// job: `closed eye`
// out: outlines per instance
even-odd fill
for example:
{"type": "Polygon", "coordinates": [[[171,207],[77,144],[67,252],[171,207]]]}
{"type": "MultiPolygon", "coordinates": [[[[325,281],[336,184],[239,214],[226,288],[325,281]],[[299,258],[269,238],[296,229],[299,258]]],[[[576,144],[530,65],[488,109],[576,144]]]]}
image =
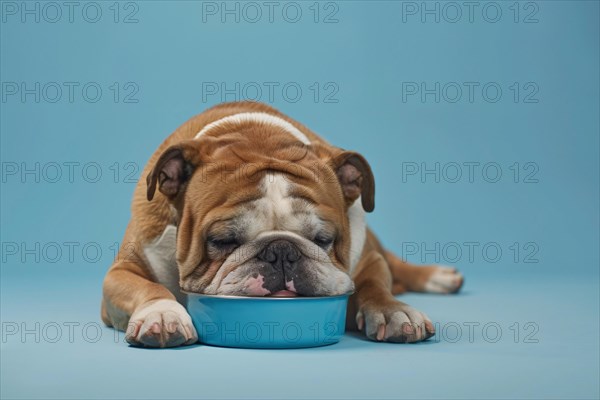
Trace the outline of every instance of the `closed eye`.
{"type": "Polygon", "coordinates": [[[334,239],[333,237],[328,235],[322,234],[318,234],[313,240],[314,243],[323,248],[327,248],[333,243],[334,239]]]}
{"type": "Polygon", "coordinates": [[[219,248],[227,247],[232,246],[236,246],[240,245],[236,238],[224,238],[222,239],[209,239],[208,242],[209,244],[219,248]]]}
{"type": "Polygon", "coordinates": [[[235,250],[240,244],[239,240],[235,236],[217,237],[212,237],[208,236],[207,243],[208,253],[211,258],[216,259],[226,256],[235,250]]]}

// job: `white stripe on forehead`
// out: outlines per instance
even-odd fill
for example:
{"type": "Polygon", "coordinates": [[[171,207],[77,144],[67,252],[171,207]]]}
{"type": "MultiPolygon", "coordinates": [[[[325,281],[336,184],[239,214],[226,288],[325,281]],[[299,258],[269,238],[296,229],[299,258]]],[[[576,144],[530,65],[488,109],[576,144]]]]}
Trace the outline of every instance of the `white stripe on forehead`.
{"type": "Polygon", "coordinates": [[[196,135],[194,139],[197,139],[209,131],[225,124],[237,124],[247,122],[253,122],[278,127],[284,130],[306,145],[311,145],[308,137],[293,125],[287,121],[279,117],[270,114],[259,112],[248,112],[246,113],[241,113],[228,116],[215,121],[207,125],[196,135]]]}
{"type": "Polygon", "coordinates": [[[249,240],[253,240],[261,234],[268,231],[282,231],[291,232],[304,236],[314,236],[322,227],[322,223],[317,214],[315,207],[303,200],[292,195],[294,185],[283,173],[267,173],[261,181],[259,186],[263,195],[244,208],[240,215],[237,224],[244,227],[244,236],[249,240]]]}

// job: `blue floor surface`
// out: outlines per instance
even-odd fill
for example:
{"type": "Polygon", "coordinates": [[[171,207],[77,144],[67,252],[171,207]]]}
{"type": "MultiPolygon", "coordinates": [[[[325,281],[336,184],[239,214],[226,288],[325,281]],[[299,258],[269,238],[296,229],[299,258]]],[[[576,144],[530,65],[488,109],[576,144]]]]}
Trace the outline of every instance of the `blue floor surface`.
{"type": "Polygon", "coordinates": [[[253,350],[220,348],[201,345],[171,350],[150,350],[127,347],[122,335],[102,326],[97,315],[101,282],[85,278],[75,290],[57,290],[53,279],[33,282],[10,276],[2,282],[2,317],[3,323],[1,398],[248,398],[460,398],[478,399],[521,398],[598,398],[599,355],[598,338],[598,283],[584,279],[554,276],[546,277],[538,273],[509,272],[492,279],[481,275],[476,268],[466,268],[467,282],[463,292],[455,296],[408,294],[403,300],[426,312],[438,325],[438,334],[430,341],[411,345],[368,342],[354,334],[347,334],[340,343],[322,348],[294,350],[253,350]],[[27,329],[38,332],[40,343],[34,334],[11,333],[10,321],[26,324],[27,329]],[[56,339],[57,328],[54,322],[61,327],[62,336],[56,339]],[[73,327],[70,343],[68,325],[73,327]]]}

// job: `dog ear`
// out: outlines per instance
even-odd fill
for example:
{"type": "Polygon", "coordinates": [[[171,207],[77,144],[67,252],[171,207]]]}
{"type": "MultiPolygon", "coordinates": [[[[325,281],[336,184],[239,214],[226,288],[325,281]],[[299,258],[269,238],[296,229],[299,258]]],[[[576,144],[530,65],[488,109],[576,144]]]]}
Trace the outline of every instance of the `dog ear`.
{"type": "Polygon", "coordinates": [[[368,212],[372,212],[374,208],[375,187],[374,176],[368,163],[364,157],[358,153],[349,151],[344,151],[333,158],[333,163],[336,174],[347,202],[350,206],[360,195],[363,209],[368,212]]]}
{"type": "Polygon", "coordinates": [[[170,147],[162,153],[151,172],[147,175],[147,200],[152,200],[155,194],[157,183],[159,191],[172,200],[180,194],[192,175],[199,162],[199,154],[196,142],[190,140],[170,147]]]}

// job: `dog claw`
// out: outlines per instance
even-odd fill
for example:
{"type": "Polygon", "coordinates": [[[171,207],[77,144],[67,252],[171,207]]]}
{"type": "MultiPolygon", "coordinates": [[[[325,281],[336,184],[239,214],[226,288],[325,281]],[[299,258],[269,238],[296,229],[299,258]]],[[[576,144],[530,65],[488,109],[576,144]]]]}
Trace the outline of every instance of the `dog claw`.
{"type": "Polygon", "coordinates": [[[377,340],[379,341],[383,341],[385,337],[385,329],[387,328],[383,324],[379,326],[377,333],[377,340]]]}
{"type": "Polygon", "coordinates": [[[362,330],[364,326],[364,317],[360,316],[358,316],[357,319],[357,327],[359,331],[363,331],[362,330]]]}

